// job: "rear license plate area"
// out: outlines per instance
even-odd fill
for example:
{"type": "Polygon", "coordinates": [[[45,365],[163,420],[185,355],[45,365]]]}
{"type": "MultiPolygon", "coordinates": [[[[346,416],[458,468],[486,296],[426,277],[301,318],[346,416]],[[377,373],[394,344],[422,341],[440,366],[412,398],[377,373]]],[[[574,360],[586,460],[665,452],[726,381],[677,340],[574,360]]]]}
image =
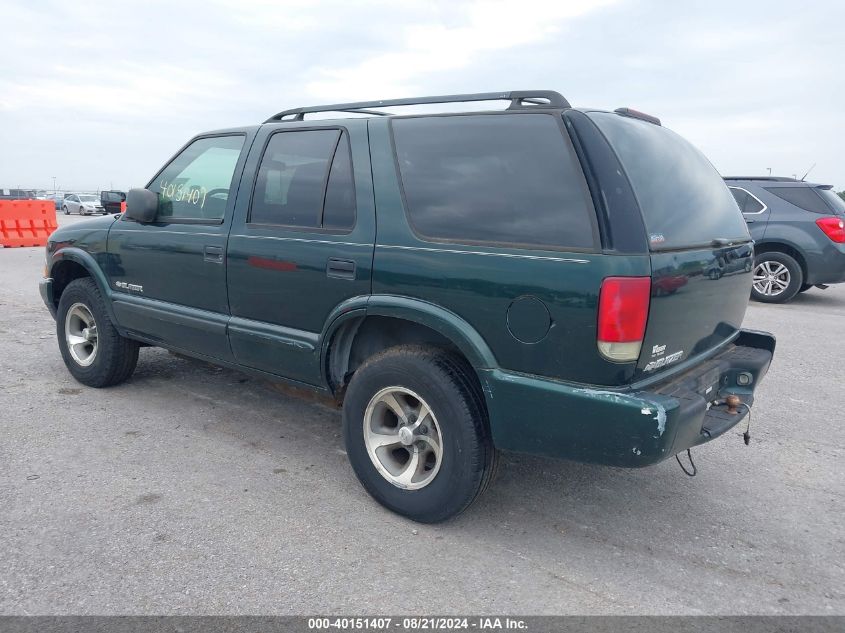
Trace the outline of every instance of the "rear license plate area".
{"type": "Polygon", "coordinates": [[[695,391],[707,400],[713,400],[719,392],[721,377],[720,368],[714,367],[698,377],[696,381],[695,391]]]}

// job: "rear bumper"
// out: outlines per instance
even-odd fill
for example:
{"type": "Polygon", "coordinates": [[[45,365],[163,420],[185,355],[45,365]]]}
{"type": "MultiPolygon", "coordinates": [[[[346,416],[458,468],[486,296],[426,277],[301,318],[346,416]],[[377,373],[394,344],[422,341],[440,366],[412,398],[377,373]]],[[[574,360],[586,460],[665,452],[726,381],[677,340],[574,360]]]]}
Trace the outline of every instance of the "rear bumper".
{"type": "Polygon", "coordinates": [[[807,261],[807,276],[804,283],[813,284],[833,284],[845,282],[845,244],[836,244],[828,246],[821,255],[807,261]]]}
{"type": "Polygon", "coordinates": [[[689,448],[714,439],[740,422],[748,413],[742,406],[737,414],[728,414],[724,405],[709,407],[708,403],[734,393],[749,407],[753,404],[754,391],[768,371],[775,347],[775,338],[767,333],[743,330],[735,341],[713,357],[666,381],[652,385],[646,390],[639,390],[634,386],[621,390],[583,387],[546,379],[494,370],[481,370],[494,444],[501,449],[624,467],[640,467],[656,463],[689,448]],[[738,379],[741,373],[751,377],[750,385],[740,385],[738,379]]]}

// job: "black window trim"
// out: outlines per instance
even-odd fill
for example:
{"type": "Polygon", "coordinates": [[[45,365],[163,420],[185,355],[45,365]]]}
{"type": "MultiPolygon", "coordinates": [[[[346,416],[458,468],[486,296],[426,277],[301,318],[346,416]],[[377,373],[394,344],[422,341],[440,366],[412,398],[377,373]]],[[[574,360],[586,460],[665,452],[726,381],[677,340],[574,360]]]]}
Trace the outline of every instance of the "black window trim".
{"type": "Polygon", "coordinates": [[[414,236],[423,242],[438,244],[452,244],[472,246],[488,246],[523,250],[598,254],[602,253],[601,240],[596,210],[580,158],[574,148],[572,140],[565,126],[560,109],[539,109],[522,112],[503,110],[468,112],[425,114],[413,114],[397,116],[391,116],[388,122],[390,143],[396,177],[406,220],[414,236]],[[578,167],[582,196],[585,201],[592,231],[592,247],[577,247],[548,244],[528,244],[516,242],[502,242],[487,240],[456,239],[428,236],[415,226],[410,213],[396,148],[393,124],[395,120],[466,116],[535,116],[538,115],[551,116],[561,133],[562,139],[574,162],[578,167]]]}
{"type": "MultiPolygon", "coordinates": [[[[238,164],[245,156],[246,142],[249,135],[245,130],[221,133],[205,133],[197,135],[186,142],[164,165],[147,183],[144,188],[148,189],[169,166],[191,145],[197,141],[208,138],[221,138],[233,136],[241,136],[245,139],[233,173],[229,189],[231,194],[235,178],[238,173],[238,164]]],[[[227,207],[223,217],[218,220],[214,219],[175,217],[164,218],[159,220],[158,212],[151,225],[186,224],[195,225],[218,226],[224,224],[227,216],[234,207],[234,198],[228,197],[227,202],[227,207]]],[[[120,219],[128,219],[125,213],[120,219]]]]}
{"type": "Polygon", "coordinates": [[[743,187],[735,185],[728,185],[728,189],[735,189],[740,190],[744,192],[756,200],[762,207],[761,211],[754,212],[750,212],[740,211],[745,215],[759,215],[767,211],[769,207],[758,197],[748,190],[743,187]]]}
{"type": "Polygon", "coordinates": [[[338,125],[331,125],[327,126],[287,127],[274,130],[268,135],[263,145],[253,178],[245,222],[246,227],[272,230],[277,229],[300,233],[312,233],[334,235],[348,235],[354,232],[357,227],[358,216],[357,211],[357,192],[355,180],[355,170],[353,161],[351,136],[346,126],[338,125]],[[272,223],[265,223],[251,222],[252,211],[257,182],[262,162],[272,138],[278,134],[309,131],[321,131],[324,130],[336,130],[338,134],[328,163],[328,167],[322,185],[322,200],[320,212],[320,227],[310,227],[272,223]],[[327,229],[323,227],[327,189],[334,161],[340,142],[346,133],[348,152],[348,157],[350,162],[353,192],[353,199],[355,203],[353,222],[349,229],[327,229]]]}

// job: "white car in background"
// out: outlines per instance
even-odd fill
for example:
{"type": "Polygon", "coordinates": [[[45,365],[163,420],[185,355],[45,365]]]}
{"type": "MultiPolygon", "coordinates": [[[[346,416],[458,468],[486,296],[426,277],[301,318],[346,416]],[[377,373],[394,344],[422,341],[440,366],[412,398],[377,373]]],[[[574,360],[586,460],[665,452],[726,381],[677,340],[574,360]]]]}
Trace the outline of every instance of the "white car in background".
{"type": "Polygon", "coordinates": [[[86,194],[70,194],[64,197],[62,208],[65,214],[78,213],[81,215],[87,215],[96,213],[105,214],[107,213],[98,196],[86,194]]]}

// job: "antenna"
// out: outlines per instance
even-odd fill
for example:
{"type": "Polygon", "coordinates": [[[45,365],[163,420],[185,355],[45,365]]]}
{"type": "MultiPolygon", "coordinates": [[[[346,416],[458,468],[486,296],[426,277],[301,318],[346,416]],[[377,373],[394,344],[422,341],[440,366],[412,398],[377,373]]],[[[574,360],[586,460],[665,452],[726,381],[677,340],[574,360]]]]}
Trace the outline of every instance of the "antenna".
{"type": "Polygon", "coordinates": [[[810,174],[809,173],[815,168],[816,164],[815,162],[807,171],[801,179],[801,181],[805,181],[806,177],[810,174]]]}

